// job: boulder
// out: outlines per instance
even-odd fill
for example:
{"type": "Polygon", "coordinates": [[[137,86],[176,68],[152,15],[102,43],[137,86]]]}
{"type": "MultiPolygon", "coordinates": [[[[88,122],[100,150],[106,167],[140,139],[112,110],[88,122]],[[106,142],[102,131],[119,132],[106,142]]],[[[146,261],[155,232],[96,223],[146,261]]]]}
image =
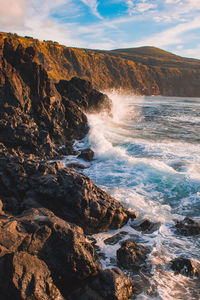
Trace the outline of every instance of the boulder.
{"type": "Polygon", "coordinates": [[[15,252],[17,253],[8,254],[0,259],[0,276],[1,298],[2,300],[13,299],[19,300],[24,299],[33,299],[38,300],[42,299],[47,300],[64,300],[64,299],[60,292],[54,284],[51,275],[51,273],[46,264],[35,256],[29,254],[25,252],[15,252]]]}
{"type": "Polygon", "coordinates": [[[94,156],[94,152],[89,148],[90,149],[85,149],[81,151],[81,152],[78,156],[78,158],[81,158],[87,161],[92,161],[94,156]]]}
{"type": "Polygon", "coordinates": [[[135,230],[140,231],[144,234],[149,234],[153,233],[153,232],[158,230],[161,224],[160,222],[152,222],[146,219],[139,223],[134,224],[134,223],[130,225],[135,229],[135,230]]]}
{"type": "Polygon", "coordinates": [[[191,260],[187,259],[188,258],[179,257],[174,259],[170,262],[171,268],[175,273],[177,276],[177,274],[181,274],[186,276],[190,276],[192,277],[194,276],[199,277],[200,275],[199,271],[198,271],[192,263],[191,260]]]}
{"type": "Polygon", "coordinates": [[[200,234],[200,222],[196,221],[195,221],[189,217],[185,217],[184,220],[180,221],[177,221],[176,225],[175,226],[177,232],[186,236],[191,236],[200,234]]]}
{"type": "Polygon", "coordinates": [[[70,295],[69,300],[77,300],[75,299],[84,300],[121,300],[128,300],[132,293],[132,285],[130,279],[118,268],[114,268],[112,269],[108,269],[100,271],[98,275],[86,286],[75,291],[70,295]]]}
{"type": "Polygon", "coordinates": [[[118,265],[128,270],[130,270],[134,272],[138,272],[138,271],[146,262],[147,256],[150,252],[149,248],[137,244],[133,241],[132,240],[123,241],[121,246],[117,251],[117,259],[118,265]]]}

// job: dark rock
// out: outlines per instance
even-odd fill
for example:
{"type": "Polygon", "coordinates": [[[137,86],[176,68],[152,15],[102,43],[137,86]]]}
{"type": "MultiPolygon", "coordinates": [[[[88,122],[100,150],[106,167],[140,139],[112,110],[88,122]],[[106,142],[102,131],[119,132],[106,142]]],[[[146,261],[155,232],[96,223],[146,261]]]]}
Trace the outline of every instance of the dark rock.
{"type": "Polygon", "coordinates": [[[84,175],[76,173],[74,170],[64,168],[62,163],[49,164],[45,162],[38,163],[34,163],[30,161],[25,161],[22,163],[8,160],[8,163],[4,166],[0,166],[0,193],[2,196],[2,201],[6,210],[14,214],[19,214],[25,209],[33,207],[37,208],[43,206],[53,211],[57,216],[81,226],[86,233],[100,232],[112,229],[119,228],[129,220],[129,213],[120,203],[96,186],[91,179],[84,175]]]}
{"type": "Polygon", "coordinates": [[[25,155],[29,156],[34,155],[41,158],[50,158],[57,157],[59,154],[66,155],[73,153],[72,140],[77,139],[81,139],[87,134],[89,129],[86,115],[82,112],[87,110],[98,111],[106,107],[110,107],[110,101],[107,96],[93,89],[90,83],[74,77],[70,82],[65,81],[64,85],[68,86],[67,90],[62,90],[62,82],[55,87],[55,85],[43,67],[35,62],[35,57],[37,56],[36,49],[32,47],[25,48],[15,40],[7,38],[1,41],[0,54],[0,128],[0,143],[5,149],[9,153],[13,155],[13,150],[20,157],[25,155]]]}
{"type": "Polygon", "coordinates": [[[50,272],[46,264],[35,256],[29,254],[24,252],[17,252],[14,254],[8,254],[0,259],[0,276],[1,298],[2,300],[13,299],[32,299],[41,300],[39,299],[50,300],[48,299],[64,300],[60,292],[53,283],[50,272]],[[9,274],[9,278],[5,278],[5,274],[9,274]]]}
{"type": "Polygon", "coordinates": [[[94,152],[90,149],[86,149],[82,150],[78,157],[79,158],[81,158],[87,161],[92,161],[94,156],[94,152]]]}
{"type": "Polygon", "coordinates": [[[90,284],[81,289],[81,288],[75,291],[70,295],[69,300],[73,300],[77,299],[82,300],[128,300],[132,293],[132,285],[130,280],[121,270],[117,268],[112,269],[108,269],[103,271],[100,271],[98,275],[94,280],[90,282],[90,284]]]}
{"type": "MultiPolygon", "coordinates": [[[[40,286],[43,291],[43,281],[46,281],[47,287],[51,285],[50,273],[53,280],[53,284],[59,289],[64,296],[70,291],[92,275],[96,274],[99,268],[96,260],[93,246],[87,242],[81,228],[75,225],[66,222],[58,218],[51,212],[46,209],[32,209],[15,218],[7,216],[8,217],[0,220],[0,257],[6,257],[12,253],[19,253],[12,262],[11,273],[14,267],[17,276],[13,273],[11,277],[22,277],[22,281],[26,282],[20,286],[16,280],[15,285],[22,294],[31,280],[37,280],[37,284],[41,284],[40,286]],[[30,269],[28,269],[28,262],[30,259],[30,269]]],[[[0,286],[4,285],[4,276],[0,281],[0,286]]],[[[0,265],[4,264],[4,260],[0,260],[0,265]]],[[[33,288],[32,293],[37,292],[33,288]]],[[[0,272],[2,275],[5,272],[0,272]]]]}
{"type": "Polygon", "coordinates": [[[126,269],[136,272],[144,265],[145,265],[145,262],[150,251],[149,248],[139,245],[134,242],[130,240],[123,242],[121,246],[117,251],[117,257],[118,265],[126,269]]]}
{"type": "Polygon", "coordinates": [[[153,233],[153,232],[158,230],[161,224],[162,223],[158,222],[155,223],[148,220],[145,220],[143,221],[138,224],[139,223],[134,224],[134,223],[130,225],[134,228],[134,229],[138,231],[143,231],[141,232],[145,234],[149,234],[153,233]]]}
{"type": "Polygon", "coordinates": [[[191,236],[200,234],[200,222],[195,221],[192,219],[188,217],[185,217],[184,220],[180,221],[177,221],[176,225],[175,226],[177,232],[186,236],[191,236]]]}
{"type": "Polygon", "coordinates": [[[60,80],[58,84],[56,84],[56,87],[58,91],[63,97],[67,97],[76,103],[76,104],[87,112],[99,112],[104,110],[108,112],[110,112],[111,111],[112,103],[110,99],[104,94],[92,88],[91,82],[75,77],[68,81],[64,80],[60,80]]]}
{"type": "Polygon", "coordinates": [[[123,231],[119,232],[119,233],[114,235],[111,237],[104,240],[104,243],[108,245],[114,245],[116,244],[128,234],[127,232],[123,231]]]}
{"type": "Polygon", "coordinates": [[[175,272],[176,276],[177,274],[181,274],[187,276],[191,276],[191,277],[195,276],[199,277],[200,274],[197,269],[193,265],[190,260],[186,258],[180,257],[181,258],[176,258],[171,261],[170,263],[172,270],[175,272]]]}
{"type": "Polygon", "coordinates": [[[87,168],[85,165],[77,163],[71,163],[67,164],[67,167],[70,168],[82,170],[87,168]]]}

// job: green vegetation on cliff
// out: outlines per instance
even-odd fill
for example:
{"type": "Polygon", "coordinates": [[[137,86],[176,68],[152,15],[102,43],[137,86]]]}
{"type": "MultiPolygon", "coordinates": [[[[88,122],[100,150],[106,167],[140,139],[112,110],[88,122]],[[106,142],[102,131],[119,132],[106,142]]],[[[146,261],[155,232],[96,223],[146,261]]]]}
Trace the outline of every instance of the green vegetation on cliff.
{"type": "Polygon", "coordinates": [[[140,94],[148,95],[185,96],[200,97],[200,60],[194,59],[184,58],[154,47],[146,47],[126,49],[120,49],[109,51],[82,49],[67,47],[51,41],[41,41],[28,37],[20,37],[16,35],[5,33],[0,33],[0,46],[4,38],[10,38],[15,40],[16,45],[21,44],[25,47],[34,46],[37,50],[36,62],[44,66],[50,78],[56,81],[63,79],[68,80],[75,76],[90,80],[95,88],[103,90],[116,89],[120,89],[140,94]]]}

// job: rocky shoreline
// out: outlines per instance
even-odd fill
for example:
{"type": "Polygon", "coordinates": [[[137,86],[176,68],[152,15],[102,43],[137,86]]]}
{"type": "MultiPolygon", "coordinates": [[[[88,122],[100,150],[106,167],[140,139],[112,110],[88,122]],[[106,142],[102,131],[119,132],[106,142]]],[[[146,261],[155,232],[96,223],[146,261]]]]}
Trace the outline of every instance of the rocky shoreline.
{"type": "MultiPolygon", "coordinates": [[[[93,89],[90,82],[75,77],[69,81],[62,80],[56,84],[51,80],[42,66],[33,61],[37,51],[32,47],[24,48],[11,39],[5,39],[0,47],[0,152],[0,279],[1,299],[51,299],[84,300],[88,299],[107,300],[115,299],[126,300],[132,295],[136,288],[134,282],[125,274],[124,270],[130,270],[137,273],[140,268],[144,266],[150,250],[131,241],[124,241],[117,252],[118,266],[121,268],[103,269],[95,249],[95,243],[91,239],[91,234],[119,228],[136,217],[134,212],[128,210],[112,197],[96,186],[90,178],[70,168],[66,167],[59,161],[50,163],[49,160],[59,160],[64,155],[77,154],[73,148],[73,140],[83,138],[89,131],[86,112],[98,112],[104,110],[111,113],[111,102],[107,96],[93,89]]],[[[177,222],[176,228],[178,233],[187,235],[194,234],[199,234],[200,225],[191,220],[187,219],[182,222],[177,222]]],[[[187,260],[172,261],[172,269],[180,273],[182,269],[188,268],[186,275],[198,275],[187,260]]],[[[148,234],[158,229],[160,224],[144,220],[136,229],[148,234]]],[[[85,160],[92,161],[94,153],[87,149],[78,155],[85,160]]]]}

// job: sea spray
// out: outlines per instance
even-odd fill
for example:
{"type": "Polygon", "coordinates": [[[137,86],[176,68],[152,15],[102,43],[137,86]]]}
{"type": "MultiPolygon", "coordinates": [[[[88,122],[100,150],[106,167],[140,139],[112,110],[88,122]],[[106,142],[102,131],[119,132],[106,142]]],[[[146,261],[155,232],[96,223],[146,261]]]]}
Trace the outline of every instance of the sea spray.
{"type": "Polygon", "coordinates": [[[157,291],[152,294],[150,290],[140,295],[137,299],[184,299],[188,300],[197,299],[197,295],[199,286],[195,280],[179,275],[174,275],[169,266],[170,260],[180,256],[200,260],[199,250],[200,246],[200,237],[186,237],[177,235],[174,228],[175,220],[182,220],[186,214],[194,218],[199,218],[200,212],[200,148],[199,144],[200,138],[200,101],[196,99],[191,99],[159,97],[150,97],[122,96],[115,93],[108,96],[113,100],[112,118],[105,114],[93,115],[88,115],[90,130],[89,135],[82,141],[75,144],[78,149],[90,146],[95,152],[95,159],[89,167],[85,169],[84,173],[92,178],[94,182],[124,204],[128,208],[135,210],[138,215],[138,220],[148,219],[154,222],[161,222],[159,229],[152,234],[144,235],[134,229],[128,224],[120,230],[94,235],[98,245],[106,257],[102,262],[105,267],[116,266],[116,250],[120,247],[119,243],[112,246],[104,243],[105,239],[123,230],[128,233],[123,239],[134,237],[137,242],[150,247],[152,251],[149,257],[149,262],[152,266],[151,289],[157,291]]]}

